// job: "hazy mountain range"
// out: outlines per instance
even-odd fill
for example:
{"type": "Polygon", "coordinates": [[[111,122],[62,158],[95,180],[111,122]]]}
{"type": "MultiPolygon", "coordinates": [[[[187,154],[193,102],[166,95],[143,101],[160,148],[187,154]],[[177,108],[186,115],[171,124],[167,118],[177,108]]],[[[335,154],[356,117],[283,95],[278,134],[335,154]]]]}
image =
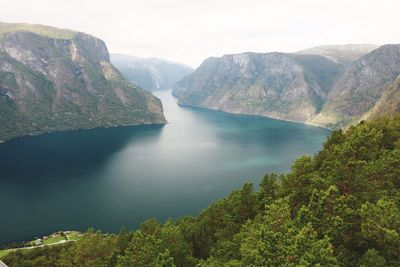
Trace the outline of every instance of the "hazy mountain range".
{"type": "Polygon", "coordinates": [[[103,41],[87,34],[38,25],[0,23],[0,140],[7,140],[15,137],[64,130],[155,123],[165,123],[161,102],[149,93],[127,82],[113,66],[110,62],[107,48],[103,41]]]}
{"type": "Polygon", "coordinates": [[[400,45],[386,45],[379,47],[372,45],[345,45],[316,47],[295,53],[247,53],[228,55],[206,59],[197,70],[176,84],[173,94],[178,97],[180,104],[208,108],[230,112],[265,116],[332,128],[345,127],[361,120],[375,117],[379,114],[391,115],[398,111],[400,106],[399,85],[400,63],[400,45]]]}
{"type": "Polygon", "coordinates": [[[172,89],[176,82],[177,82],[189,74],[193,72],[193,68],[182,64],[155,58],[139,58],[127,55],[119,54],[111,54],[111,61],[118,69],[127,80],[134,84],[139,86],[144,89],[150,91],[172,89]]]}

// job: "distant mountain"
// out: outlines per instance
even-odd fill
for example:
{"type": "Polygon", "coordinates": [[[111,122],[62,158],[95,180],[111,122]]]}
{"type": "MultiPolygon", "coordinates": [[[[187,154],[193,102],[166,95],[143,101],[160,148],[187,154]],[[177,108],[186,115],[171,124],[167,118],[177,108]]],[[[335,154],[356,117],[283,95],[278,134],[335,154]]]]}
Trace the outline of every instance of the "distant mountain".
{"type": "Polygon", "coordinates": [[[128,81],[149,91],[172,89],[176,82],[180,80],[187,75],[193,72],[192,68],[186,65],[155,58],[150,58],[146,59],[120,54],[111,54],[111,61],[119,70],[128,81]]]}
{"type": "Polygon", "coordinates": [[[180,104],[194,106],[203,107],[235,113],[253,114],[294,121],[306,122],[314,117],[320,110],[324,101],[336,78],[340,76],[344,70],[343,66],[321,56],[313,55],[300,55],[280,53],[242,53],[244,54],[228,55],[218,58],[210,58],[204,61],[195,72],[178,82],[173,92],[178,98],[180,104]]]}
{"type": "Polygon", "coordinates": [[[103,41],[87,34],[38,25],[0,23],[0,141],[20,136],[56,131],[75,129],[156,123],[165,123],[160,100],[141,89],[132,85],[124,79],[109,61],[109,54],[103,41]]]}
{"type": "Polygon", "coordinates": [[[178,98],[180,104],[220,110],[233,113],[260,115],[280,119],[295,121],[331,128],[344,127],[364,119],[374,118],[380,114],[392,115],[400,110],[399,78],[400,70],[400,45],[385,45],[369,52],[375,46],[371,45],[347,45],[343,46],[327,46],[305,50],[299,53],[290,54],[280,53],[246,53],[206,59],[195,72],[178,82],[173,92],[178,98]]]}
{"type": "Polygon", "coordinates": [[[366,54],[379,47],[378,45],[370,44],[349,44],[347,45],[337,45],[319,46],[303,50],[296,53],[297,54],[310,54],[323,56],[337,63],[345,65],[349,65],[353,62],[357,60],[366,54]]]}

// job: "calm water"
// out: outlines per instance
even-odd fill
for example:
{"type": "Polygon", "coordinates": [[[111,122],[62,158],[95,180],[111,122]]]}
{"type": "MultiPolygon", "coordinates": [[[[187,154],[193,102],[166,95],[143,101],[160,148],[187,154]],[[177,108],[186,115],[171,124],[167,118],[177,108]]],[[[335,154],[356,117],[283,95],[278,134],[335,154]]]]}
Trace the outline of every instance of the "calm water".
{"type": "Polygon", "coordinates": [[[329,131],[299,124],[256,117],[233,115],[205,110],[179,107],[169,92],[157,92],[156,95],[162,99],[168,124],[164,126],[143,126],[66,132],[19,139],[0,145],[0,244],[16,240],[25,240],[59,230],[75,229],[84,231],[90,226],[110,232],[116,231],[124,225],[128,228],[134,228],[147,218],[156,217],[161,220],[171,217],[193,214],[206,207],[214,200],[227,194],[247,181],[258,183],[265,172],[286,172],[295,158],[303,154],[312,154],[319,150],[329,131]]]}

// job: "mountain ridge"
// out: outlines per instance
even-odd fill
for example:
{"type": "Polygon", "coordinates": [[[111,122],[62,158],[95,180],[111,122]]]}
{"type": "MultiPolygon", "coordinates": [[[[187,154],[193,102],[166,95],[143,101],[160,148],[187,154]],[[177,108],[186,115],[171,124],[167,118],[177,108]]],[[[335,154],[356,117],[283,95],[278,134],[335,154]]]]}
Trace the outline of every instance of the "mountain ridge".
{"type": "Polygon", "coordinates": [[[178,97],[180,104],[205,107],[235,113],[261,115],[291,121],[305,121],[310,119],[321,107],[322,100],[333,83],[324,77],[338,76],[342,71],[342,66],[321,56],[311,55],[299,55],[274,52],[270,53],[245,53],[233,55],[225,55],[220,58],[210,57],[192,74],[187,76],[176,84],[173,94],[178,97]],[[318,68],[321,64],[326,68],[318,68]]]}
{"type": "Polygon", "coordinates": [[[343,45],[329,45],[317,46],[305,49],[295,52],[295,54],[310,54],[323,56],[333,61],[344,65],[348,65],[360,58],[364,55],[378,48],[380,45],[370,44],[347,44],[343,45]]]}

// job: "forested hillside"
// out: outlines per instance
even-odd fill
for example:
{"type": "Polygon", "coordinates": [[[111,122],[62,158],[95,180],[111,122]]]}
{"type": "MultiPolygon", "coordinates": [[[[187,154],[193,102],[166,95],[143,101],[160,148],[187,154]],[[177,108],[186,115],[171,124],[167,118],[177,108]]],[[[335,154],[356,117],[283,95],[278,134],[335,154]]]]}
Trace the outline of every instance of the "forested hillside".
{"type": "Polygon", "coordinates": [[[391,119],[381,118],[351,127],[345,132],[338,130],[333,132],[320,152],[313,156],[303,156],[294,163],[290,172],[286,174],[266,174],[257,190],[252,184],[246,184],[239,190],[234,191],[228,196],[212,204],[195,217],[189,216],[174,221],[170,220],[162,224],[153,219],[144,222],[138,231],[131,232],[121,231],[118,235],[110,234],[106,235],[90,230],[78,241],[64,246],[42,248],[8,255],[2,260],[10,266],[197,266],[281,266],[400,266],[400,116],[391,119]]]}

